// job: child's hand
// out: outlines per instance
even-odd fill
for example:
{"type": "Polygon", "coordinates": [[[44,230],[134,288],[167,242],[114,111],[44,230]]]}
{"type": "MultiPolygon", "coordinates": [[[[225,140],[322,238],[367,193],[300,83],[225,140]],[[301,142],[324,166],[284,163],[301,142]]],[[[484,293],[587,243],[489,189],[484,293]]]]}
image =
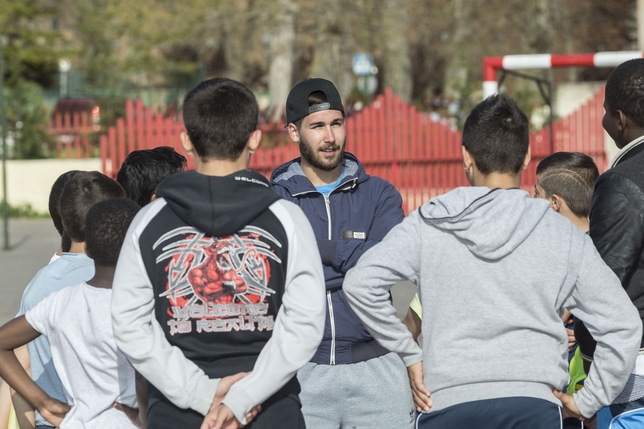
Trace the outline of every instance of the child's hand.
{"type": "Polygon", "coordinates": [[[120,403],[114,402],[113,404],[113,408],[122,411],[137,428],[141,429],[145,429],[147,425],[146,424],[140,413],[140,409],[131,407],[120,403]]]}
{"type": "Polygon", "coordinates": [[[423,366],[422,361],[412,365],[407,368],[412,394],[416,407],[419,412],[428,412],[432,406],[432,402],[430,398],[431,394],[428,389],[424,386],[423,377],[423,366]]]}
{"type": "Polygon", "coordinates": [[[576,406],[573,395],[554,389],[553,390],[553,394],[561,401],[563,406],[562,413],[564,418],[572,417],[577,418],[581,420],[586,420],[581,414],[576,406]]]}
{"type": "Polygon", "coordinates": [[[66,414],[71,410],[71,406],[56,399],[52,398],[48,398],[38,410],[41,415],[51,424],[56,427],[60,427],[61,424],[66,414]]]}
{"type": "Polygon", "coordinates": [[[565,328],[566,330],[567,335],[568,339],[568,350],[571,350],[576,344],[576,339],[574,335],[574,331],[573,329],[565,328]]]}
{"type": "Polygon", "coordinates": [[[233,384],[250,374],[250,372],[241,372],[236,374],[229,376],[221,378],[219,382],[217,387],[215,396],[212,403],[209,413],[213,412],[214,408],[218,406],[224,399],[233,384]]]}
{"type": "MultiPolygon", "coordinates": [[[[231,410],[225,404],[221,404],[211,409],[211,410],[205,417],[200,429],[236,429],[244,426],[235,417],[231,410]]],[[[246,415],[246,424],[251,422],[261,410],[261,406],[257,405],[246,415]]]]}

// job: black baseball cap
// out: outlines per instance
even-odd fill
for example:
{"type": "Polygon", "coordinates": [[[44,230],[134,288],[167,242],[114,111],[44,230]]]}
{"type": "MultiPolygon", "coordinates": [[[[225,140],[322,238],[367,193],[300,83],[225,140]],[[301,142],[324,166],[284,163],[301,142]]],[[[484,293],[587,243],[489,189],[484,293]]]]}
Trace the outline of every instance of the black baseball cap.
{"type": "Polygon", "coordinates": [[[311,78],[295,85],[290,92],[287,98],[286,108],[287,124],[293,123],[305,117],[314,112],[326,110],[338,110],[345,114],[343,105],[339,94],[333,83],[325,79],[319,78],[311,78]],[[312,92],[321,91],[326,95],[327,102],[309,107],[308,98],[312,92]]]}

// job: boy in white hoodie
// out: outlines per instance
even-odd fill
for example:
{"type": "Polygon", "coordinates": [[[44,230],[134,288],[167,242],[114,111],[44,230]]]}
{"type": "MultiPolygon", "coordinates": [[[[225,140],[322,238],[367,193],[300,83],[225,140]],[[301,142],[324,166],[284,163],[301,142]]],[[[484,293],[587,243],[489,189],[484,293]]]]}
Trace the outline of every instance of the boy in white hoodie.
{"type": "Polygon", "coordinates": [[[407,366],[417,407],[423,411],[416,420],[419,428],[476,427],[486,429],[510,427],[561,428],[560,398],[566,407],[563,414],[590,418],[600,407],[610,403],[622,389],[634,364],[642,328],[637,312],[612,271],[602,261],[588,236],[563,217],[549,209],[547,201],[532,198],[520,188],[521,172],[530,161],[528,120],[513,100],[502,94],[485,99],[470,113],[463,131],[463,159],[465,172],[472,187],[460,188],[429,201],[399,224],[380,243],[364,255],[345,280],[345,292],[352,307],[376,339],[388,349],[398,352],[407,366]],[[559,392],[567,384],[567,335],[560,318],[565,307],[587,323],[592,335],[600,343],[595,354],[595,363],[582,390],[573,396],[559,392]],[[397,318],[389,300],[389,288],[403,278],[417,283],[423,310],[422,331],[423,351],[412,340],[411,334],[397,318]]]}

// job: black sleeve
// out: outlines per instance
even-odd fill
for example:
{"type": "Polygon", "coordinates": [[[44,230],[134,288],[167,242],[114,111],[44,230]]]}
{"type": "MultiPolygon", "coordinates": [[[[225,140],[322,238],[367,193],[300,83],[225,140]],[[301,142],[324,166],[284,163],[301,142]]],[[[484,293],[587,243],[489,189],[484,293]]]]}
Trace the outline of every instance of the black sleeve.
{"type": "Polygon", "coordinates": [[[599,253],[608,266],[614,271],[626,289],[633,274],[636,270],[641,256],[644,243],[644,193],[638,185],[629,178],[616,173],[608,172],[600,177],[596,183],[590,216],[590,229],[589,233],[599,253]]]}
{"type": "Polygon", "coordinates": [[[596,342],[595,341],[582,321],[578,319],[575,319],[574,330],[575,339],[579,346],[580,352],[583,358],[588,361],[592,361],[596,346],[596,342]]]}
{"type": "MultiPolygon", "coordinates": [[[[637,269],[644,245],[644,193],[639,186],[628,177],[612,172],[608,172],[600,176],[596,184],[590,214],[590,229],[589,234],[599,253],[604,261],[618,277],[624,288],[628,291],[628,286],[633,274],[637,269]]],[[[575,326],[575,336],[583,356],[588,360],[592,360],[596,345],[582,321],[576,321],[575,326]]]]}

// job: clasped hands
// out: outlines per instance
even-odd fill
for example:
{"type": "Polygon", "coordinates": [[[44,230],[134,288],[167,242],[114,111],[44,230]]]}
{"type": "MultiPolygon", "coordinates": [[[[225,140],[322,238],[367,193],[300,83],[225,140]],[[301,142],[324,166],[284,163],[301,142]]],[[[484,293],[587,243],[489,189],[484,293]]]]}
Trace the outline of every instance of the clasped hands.
{"type": "MultiPolygon", "coordinates": [[[[212,404],[208,413],[205,417],[200,429],[236,429],[246,425],[240,423],[231,410],[225,405],[222,402],[233,384],[250,374],[250,372],[244,372],[221,378],[218,384],[215,396],[212,404]]],[[[257,405],[250,410],[246,415],[246,424],[250,423],[257,415],[261,410],[261,405],[257,405]]]]}

